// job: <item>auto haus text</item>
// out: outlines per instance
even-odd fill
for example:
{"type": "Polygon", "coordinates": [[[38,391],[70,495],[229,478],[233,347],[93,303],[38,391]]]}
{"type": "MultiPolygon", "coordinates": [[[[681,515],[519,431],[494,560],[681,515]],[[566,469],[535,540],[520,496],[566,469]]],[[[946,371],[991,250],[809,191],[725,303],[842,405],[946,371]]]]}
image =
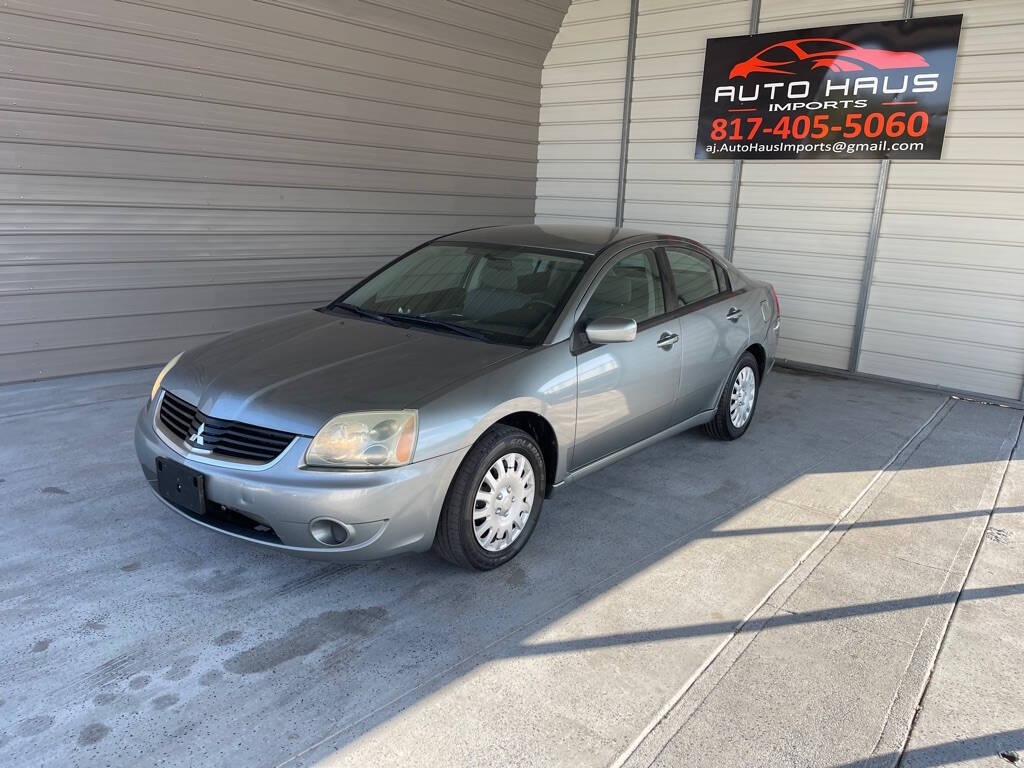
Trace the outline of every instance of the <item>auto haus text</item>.
{"type": "Polygon", "coordinates": [[[824,92],[820,101],[800,101],[808,98],[814,86],[808,80],[719,86],[715,88],[714,102],[737,103],[756,102],[765,98],[771,100],[769,111],[866,108],[869,100],[860,97],[885,97],[936,92],[939,85],[939,73],[921,73],[913,75],[847,78],[843,80],[825,80],[822,85],[824,92]],[[781,103],[775,100],[781,98],[788,100],[781,103]]]}

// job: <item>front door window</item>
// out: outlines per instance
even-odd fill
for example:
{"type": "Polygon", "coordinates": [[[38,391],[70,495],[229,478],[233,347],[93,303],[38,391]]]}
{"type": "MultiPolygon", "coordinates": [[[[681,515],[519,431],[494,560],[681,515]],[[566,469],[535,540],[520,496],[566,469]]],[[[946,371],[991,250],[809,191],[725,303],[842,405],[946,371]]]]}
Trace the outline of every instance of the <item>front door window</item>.
{"type": "Polygon", "coordinates": [[[644,250],[629,255],[620,260],[603,276],[581,315],[583,322],[606,317],[617,317],[635,320],[638,325],[665,312],[663,287],[655,255],[652,250],[644,250]]]}

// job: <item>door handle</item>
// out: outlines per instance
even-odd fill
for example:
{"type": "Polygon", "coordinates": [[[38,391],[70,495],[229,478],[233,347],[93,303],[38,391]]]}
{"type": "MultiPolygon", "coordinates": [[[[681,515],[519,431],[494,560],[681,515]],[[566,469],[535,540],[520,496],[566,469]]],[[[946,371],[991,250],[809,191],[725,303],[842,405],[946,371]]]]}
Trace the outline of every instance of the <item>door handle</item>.
{"type": "Polygon", "coordinates": [[[736,322],[743,316],[743,311],[735,307],[731,307],[728,311],[726,317],[729,321],[736,322]]]}
{"type": "Polygon", "coordinates": [[[679,341],[679,336],[674,333],[665,332],[660,337],[657,344],[660,348],[668,350],[677,342],[679,341]]]}

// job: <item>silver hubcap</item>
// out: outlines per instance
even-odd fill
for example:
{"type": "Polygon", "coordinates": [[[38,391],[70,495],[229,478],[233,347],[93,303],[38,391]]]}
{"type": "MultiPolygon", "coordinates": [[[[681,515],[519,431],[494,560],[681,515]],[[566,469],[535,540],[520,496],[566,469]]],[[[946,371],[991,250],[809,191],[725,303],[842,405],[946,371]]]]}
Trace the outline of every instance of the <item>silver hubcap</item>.
{"type": "Polygon", "coordinates": [[[533,468],[525,456],[518,453],[509,453],[496,460],[485,474],[476,494],[473,515],[474,534],[479,544],[487,551],[499,552],[510,546],[522,532],[532,511],[535,489],[533,468]]]}
{"type": "Polygon", "coordinates": [[[754,406],[756,386],[756,380],[754,372],[749,366],[745,366],[738,373],[732,387],[730,401],[730,416],[733,426],[737,428],[743,427],[749,419],[754,406]]]}

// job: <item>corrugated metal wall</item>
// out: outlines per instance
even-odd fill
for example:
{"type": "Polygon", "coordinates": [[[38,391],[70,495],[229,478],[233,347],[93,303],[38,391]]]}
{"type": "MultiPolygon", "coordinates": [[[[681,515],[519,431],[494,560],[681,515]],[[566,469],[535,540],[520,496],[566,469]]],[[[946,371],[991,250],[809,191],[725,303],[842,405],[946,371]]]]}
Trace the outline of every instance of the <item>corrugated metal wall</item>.
{"type": "Polygon", "coordinates": [[[965,14],[943,160],[892,163],[860,363],[862,371],[1014,398],[1021,397],[1024,374],[1024,2],[1020,0],[981,0],[963,1],[917,0],[915,15],[965,14]]]}
{"type": "MultiPolygon", "coordinates": [[[[965,13],[965,24],[943,160],[892,163],[859,368],[862,372],[1019,399],[1024,373],[1024,127],[1024,3],[1015,0],[917,0],[915,16],[965,13]]],[[[746,162],[743,166],[733,260],[751,275],[772,281],[779,292],[785,318],[780,357],[843,370],[848,364],[880,163],[876,161],[746,162]]],[[[625,224],[692,236],[721,251],[725,242],[732,163],[692,160],[705,38],[745,33],[749,21],[750,1],[640,0],[625,209],[625,224]]],[[[576,0],[545,64],[538,194],[538,221],[613,219],[626,39],[615,37],[614,62],[601,59],[605,46],[596,26],[570,23],[574,16],[611,0],[576,0]],[[573,82],[592,85],[600,78],[601,112],[595,115],[580,91],[551,85],[565,68],[563,50],[587,51],[573,70],[573,82]],[[572,124],[561,125],[553,142],[554,102],[572,105],[572,124]]],[[[841,6],[821,0],[762,0],[759,29],[769,31],[826,24],[900,18],[903,0],[858,0],[841,6]]],[[[629,16],[617,15],[617,31],[625,36],[629,16]]],[[[629,3],[617,2],[614,7],[623,14],[629,3]]]]}
{"type": "MultiPolygon", "coordinates": [[[[834,368],[847,368],[878,175],[879,161],[834,161],[744,162],[733,262],[753,276],[773,282],[784,307],[785,323],[778,354],[783,358],[834,368]]],[[[813,0],[762,0],[759,31],[767,32],[812,26],[901,18],[903,0],[859,0],[843,3],[841,12],[834,10],[836,4],[813,0]]]]}
{"type": "Polygon", "coordinates": [[[7,0],[0,9],[0,78],[0,382],[157,363],[183,348],[246,324],[326,301],[389,257],[438,233],[479,225],[533,220],[541,66],[569,0],[272,0],[7,0]]]}
{"type": "Polygon", "coordinates": [[[540,146],[537,170],[537,223],[576,223],[603,222],[614,218],[619,161],[629,13],[629,0],[573,0],[544,65],[540,115],[540,146]]]}
{"type": "Polygon", "coordinates": [[[684,234],[720,251],[724,247],[732,167],[732,163],[704,163],[693,160],[705,44],[706,38],[746,33],[749,23],[749,1],[720,2],[710,14],[706,3],[674,0],[641,0],[638,22],[634,87],[624,217],[625,225],[684,234]]]}

